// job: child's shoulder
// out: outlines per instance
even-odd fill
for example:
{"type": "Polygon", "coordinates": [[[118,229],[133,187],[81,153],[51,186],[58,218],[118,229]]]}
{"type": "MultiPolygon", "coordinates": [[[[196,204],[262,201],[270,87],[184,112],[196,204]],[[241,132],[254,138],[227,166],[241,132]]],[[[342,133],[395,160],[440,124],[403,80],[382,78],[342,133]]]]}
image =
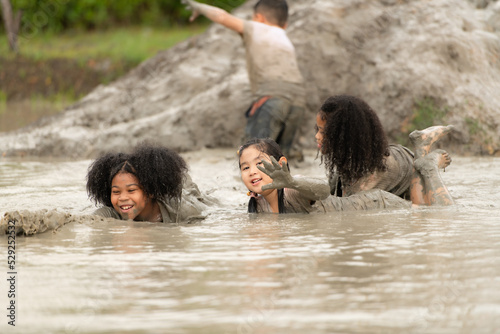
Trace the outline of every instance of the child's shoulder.
{"type": "Polygon", "coordinates": [[[286,35],[286,32],[283,28],[276,26],[260,22],[248,20],[244,20],[244,33],[262,34],[262,33],[273,34],[286,35]]]}

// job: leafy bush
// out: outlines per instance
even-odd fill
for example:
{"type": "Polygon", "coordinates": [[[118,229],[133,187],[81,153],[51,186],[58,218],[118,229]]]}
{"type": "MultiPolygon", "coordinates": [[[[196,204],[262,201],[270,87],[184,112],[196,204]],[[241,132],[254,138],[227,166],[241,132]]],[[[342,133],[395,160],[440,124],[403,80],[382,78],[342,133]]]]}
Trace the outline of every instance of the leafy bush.
{"type": "MultiPolygon", "coordinates": [[[[57,32],[69,29],[103,29],[116,26],[133,25],[165,26],[182,25],[188,24],[190,14],[180,0],[129,0],[125,1],[103,0],[10,0],[14,10],[22,9],[23,15],[20,34],[28,35],[36,32],[45,31],[57,32]]],[[[229,11],[242,4],[246,0],[206,0],[202,2],[214,5],[229,11]]]]}
{"type": "Polygon", "coordinates": [[[409,146],[409,134],[415,130],[421,130],[431,126],[442,124],[449,110],[447,106],[441,107],[439,106],[436,100],[430,97],[424,97],[423,99],[417,100],[414,103],[413,111],[411,115],[403,124],[401,129],[401,133],[397,134],[395,139],[400,145],[409,146]]]}

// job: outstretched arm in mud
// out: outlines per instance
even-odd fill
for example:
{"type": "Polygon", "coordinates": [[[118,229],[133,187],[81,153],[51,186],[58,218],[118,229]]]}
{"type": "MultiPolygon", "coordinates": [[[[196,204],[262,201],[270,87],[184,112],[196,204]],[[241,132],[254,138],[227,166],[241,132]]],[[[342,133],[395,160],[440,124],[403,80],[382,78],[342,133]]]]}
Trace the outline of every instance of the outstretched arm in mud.
{"type": "Polygon", "coordinates": [[[29,235],[40,234],[49,231],[55,232],[65,225],[73,222],[94,221],[104,221],[104,218],[92,215],[84,216],[86,215],[79,216],[54,210],[47,210],[46,209],[33,211],[27,210],[18,210],[5,212],[4,216],[0,218],[0,234],[8,234],[12,233],[12,229],[15,229],[15,235],[29,235]]]}
{"type": "Polygon", "coordinates": [[[192,14],[190,18],[190,22],[194,21],[200,14],[203,15],[212,21],[220,24],[230,29],[235,31],[240,34],[244,33],[243,32],[244,24],[243,20],[235,16],[220,8],[212,6],[205,4],[199,3],[193,0],[180,0],[183,4],[187,5],[187,9],[191,10],[192,14]]]}
{"type": "Polygon", "coordinates": [[[301,195],[312,201],[322,200],[327,198],[330,194],[330,187],[328,184],[327,180],[305,177],[293,177],[290,173],[285,160],[282,165],[273,157],[270,158],[272,163],[262,160],[264,167],[258,166],[257,168],[273,179],[272,183],[262,187],[262,190],[287,188],[294,189],[300,192],[301,195]]]}

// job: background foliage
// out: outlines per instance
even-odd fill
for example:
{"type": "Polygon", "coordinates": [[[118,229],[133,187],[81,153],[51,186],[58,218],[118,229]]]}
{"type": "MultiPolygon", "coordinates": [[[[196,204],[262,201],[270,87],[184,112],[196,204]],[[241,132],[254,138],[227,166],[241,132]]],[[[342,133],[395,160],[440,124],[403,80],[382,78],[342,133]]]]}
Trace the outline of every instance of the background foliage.
{"type": "MultiPolygon", "coordinates": [[[[124,1],[110,0],[10,0],[14,10],[23,10],[23,15],[20,34],[28,34],[37,31],[61,32],[70,29],[82,29],[86,30],[103,29],[119,26],[130,25],[165,26],[187,25],[190,14],[180,0],[128,0],[124,1]]],[[[245,0],[205,0],[201,1],[230,11],[245,2],[245,0]]]]}

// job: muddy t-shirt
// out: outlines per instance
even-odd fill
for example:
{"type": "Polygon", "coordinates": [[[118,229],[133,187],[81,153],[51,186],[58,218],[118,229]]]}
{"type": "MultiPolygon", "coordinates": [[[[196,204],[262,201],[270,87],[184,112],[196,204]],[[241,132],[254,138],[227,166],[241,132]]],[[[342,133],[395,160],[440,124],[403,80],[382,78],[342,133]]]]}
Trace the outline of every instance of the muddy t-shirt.
{"type": "Polygon", "coordinates": [[[266,95],[283,97],[291,101],[295,104],[302,105],[305,103],[305,92],[303,78],[298,66],[295,49],[284,29],[253,21],[244,21],[243,41],[246,51],[246,61],[248,74],[252,93],[255,99],[266,95]]]}
{"type": "MultiPolygon", "coordinates": [[[[284,188],[284,207],[285,213],[306,213],[311,212],[312,208],[309,200],[303,197],[297,190],[286,188],[284,188]]],[[[257,213],[272,213],[272,210],[269,204],[263,196],[257,196],[257,213]]]]}
{"type": "Polygon", "coordinates": [[[387,171],[376,171],[375,173],[365,176],[352,185],[343,184],[343,196],[349,196],[356,193],[372,189],[380,189],[402,197],[410,198],[404,194],[408,194],[413,172],[413,153],[405,147],[400,145],[389,145],[390,155],[386,159],[387,171]]]}

